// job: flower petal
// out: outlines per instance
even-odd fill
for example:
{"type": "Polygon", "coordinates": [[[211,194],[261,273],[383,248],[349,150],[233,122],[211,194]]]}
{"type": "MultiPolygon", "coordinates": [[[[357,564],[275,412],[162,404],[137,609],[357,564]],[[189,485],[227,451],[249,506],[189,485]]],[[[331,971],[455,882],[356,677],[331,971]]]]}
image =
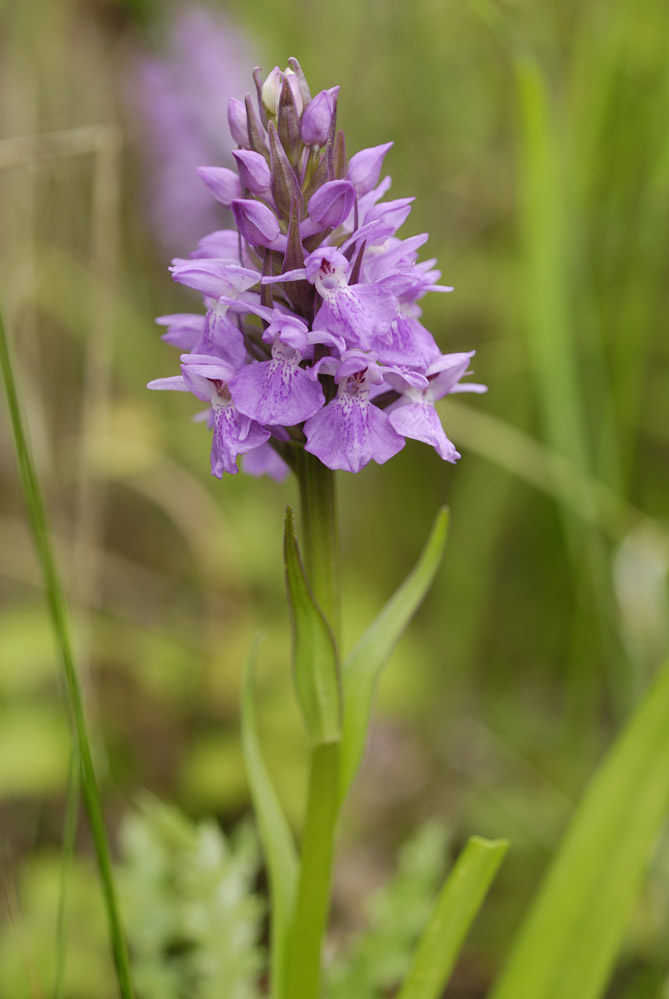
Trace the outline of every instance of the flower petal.
{"type": "Polygon", "coordinates": [[[388,411],[388,418],[393,428],[401,435],[421,441],[433,446],[442,459],[452,462],[457,461],[461,456],[452,443],[446,436],[434,407],[426,402],[412,402],[406,403],[401,401],[388,411]]]}
{"type": "Polygon", "coordinates": [[[266,441],[270,437],[270,432],[237,411],[233,404],[214,407],[214,429],[211,453],[211,470],[214,477],[221,478],[224,471],[235,475],[238,470],[236,463],[237,456],[252,450],[266,441]]]}
{"type": "Polygon", "coordinates": [[[170,268],[174,280],[195,289],[212,298],[217,299],[224,295],[233,296],[249,289],[259,282],[261,275],[257,272],[225,260],[211,259],[184,260],[174,264],[170,268]]]}
{"type": "Polygon", "coordinates": [[[241,197],[241,186],[239,177],[233,170],[223,167],[212,167],[202,166],[195,169],[198,175],[216,199],[222,204],[228,207],[233,199],[241,197]]]}
{"type": "Polygon", "coordinates": [[[397,304],[393,294],[378,285],[352,285],[341,284],[324,296],[323,303],[314,320],[314,325],[320,327],[336,336],[342,336],[349,346],[369,350],[377,339],[388,337],[391,322],[396,311],[397,304]]]}
{"type": "Polygon", "coordinates": [[[373,345],[380,363],[384,364],[419,367],[423,370],[439,356],[439,349],[431,333],[416,320],[406,316],[399,310],[390,324],[390,336],[384,339],[374,340],[373,345]]]}
{"type": "Polygon", "coordinates": [[[350,160],[347,171],[346,178],[354,184],[359,195],[364,195],[373,189],[377,184],[384,157],[394,143],[390,142],[378,146],[364,149],[355,154],[350,160]]]}
{"type": "Polygon", "coordinates": [[[283,360],[275,358],[266,362],[255,362],[243,368],[230,384],[230,391],[237,409],[263,424],[293,426],[303,422],[319,410],[324,404],[323,390],[319,382],[310,378],[305,370],[299,367],[296,360],[283,360]]]}
{"type": "Polygon", "coordinates": [[[166,332],[160,336],[162,340],[182,350],[192,350],[202,333],[205,317],[200,314],[181,313],[162,316],[155,320],[157,324],[168,327],[166,332]]]}
{"type": "Polygon", "coordinates": [[[344,391],[305,422],[304,430],[307,438],[305,450],[315,455],[329,468],[357,472],[372,460],[380,464],[386,462],[404,447],[405,440],[395,432],[386,414],[363,397],[344,391]]]}
{"type": "Polygon", "coordinates": [[[147,384],[147,388],[154,390],[172,390],[189,392],[191,390],[186,384],[182,375],[176,375],[152,380],[147,384]]]}
{"type": "Polygon", "coordinates": [[[243,336],[239,328],[229,320],[226,314],[228,308],[217,303],[207,311],[202,332],[198,340],[191,348],[194,353],[218,357],[225,361],[236,371],[242,367],[246,358],[246,349],[243,336]]]}
{"type": "Polygon", "coordinates": [[[264,443],[245,454],[242,459],[242,467],[244,472],[255,477],[267,475],[276,481],[284,481],[290,470],[288,466],[269,443],[264,443]]]}

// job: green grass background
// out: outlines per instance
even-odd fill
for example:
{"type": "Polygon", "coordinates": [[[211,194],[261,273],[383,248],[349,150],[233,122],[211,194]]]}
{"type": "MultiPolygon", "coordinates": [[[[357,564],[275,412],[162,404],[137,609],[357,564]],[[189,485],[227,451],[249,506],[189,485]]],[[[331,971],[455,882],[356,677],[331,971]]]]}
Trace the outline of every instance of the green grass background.
{"type": "MultiPolygon", "coordinates": [[[[442,404],[443,423],[464,456],[455,468],[425,447],[412,441],[390,464],[340,478],[345,591],[344,630],[348,649],[414,561],[439,505],[451,506],[451,531],[444,568],[382,679],[372,748],[346,817],[336,892],[338,927],[356,925],[363,893],[383,879],[399,844],[418,821],[436,815],[459,844],[470,832],[512,839],[512,849],[447,995],[455,999],[482,995],[584,783],[669,646],[667,567],[669,559],[669,340],[667,334],[667,235],[669,220],[669,10],[663,0],[556,1],[342,0],[338,3],[256,0],[252,5],[210,4],[246,31],[266,70],[296,54],[315,90],[340,83],[339,119],[350,150],[394,139],[387,161],[395,197],[417,195],[405,233],[431,232],[430,248],[455,293],[426,300],[425,321],[445,351],[476,348],[476,377],[490,386],[488,396],[442,404]]],[[[175,354],[159,338],[153,315],[189,309],[189,294],[172,283],[142,211],[137,140],[120,99],[130,55],[138,44],[160,44],[155,11],[136,0],[5,0],[0,5],[0,297],[18,361],[24,405],[73,611],[98,764],[112,833],[143,787],[176,802],[193,816],[214,814],[229,826],[249,809],[237,729],[241,671],[257,628],[269,632],[259,662],[261,724],[278,785],[293,821],[300,821],[303,743],[291,696],[280,524],[295,487],[237,476],[219,483],[208,476],[208,434],[190,421],[190,399],[144,392],[146,380],[175,371],[175,354]],[[60,132],[57,156],[52,145],[11,139],[60,132]]],[[[50,629],[20,493],[6,413],[0,433],[0,995],[36,997],[52,976],[70,746],[50,629]]],[[[669,850],[661,843],[609,993],[610,999],[659,999],[666,994],[669,850]]],[[[114,996],[88,833],[80,821],[73,867],[66,997],[114,996]]]]}

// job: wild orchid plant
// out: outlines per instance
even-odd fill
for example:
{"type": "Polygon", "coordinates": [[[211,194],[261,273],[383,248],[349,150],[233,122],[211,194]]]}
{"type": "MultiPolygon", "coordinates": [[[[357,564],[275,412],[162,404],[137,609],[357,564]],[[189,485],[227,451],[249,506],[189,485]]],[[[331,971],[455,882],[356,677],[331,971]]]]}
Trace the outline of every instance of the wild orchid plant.
{"type": "MultiPolygon", "coordinates": [[[[443,430],[434,403],[449,393],[486,389],[467,380],[472,352],[443,354],[421,320],[420,300],[429,291],[447,292],[433,260],[417,261],[428,234],[399,239],[396,234],[411,211],[411,197],[384,201],[391,179],[379,177],[391,142],[347,156],[344,135],[336,126],[338,86],[313,96],[296,58],[284,73],[276,68],[263,80],[256,69],[257,109],[251,98],[229,101],[228,117],[238,171],[216,166],[201,166],[197,172],[216,199],[232,211],[237,229],[216,231],[202,238],[190,258],[172,261],[172,278],[204,294],[205,315],[180,314],[161,317],[167,342],[181,349],[181,374],[149,382],[149,388],[188,391],[208,406],[201,416],[213,432],[210,469],[215,477],[237,473],[239,455],[245,472],[283,478],[291,469],[299,480],[305,565],[300,560],[292,511],[286,511],[285,563],[294,630],[295,688],[310,746],[308,801],[299,863],[259,754],[249,690],[245,696],[245,753],[271,882],[272,934],[271,989],[276,999],[316,999],[321,990],[321,948],[327,922],[334,843],[339,813],[364,751],[374,679],[431,580],[445,536],[445,517],[442,513],[421,565],[396,597],[391,620],[383,619],[370,631],[339,671],[339,598],[335,471],[360,472],[372,459],[381,465],[402,450],[408,437],[430,444],[445,461],[461,457],[443,430]]],[[[483,891],[501,858],[504,844],[471,844],[472,862],[483,891]]],[[[437,963],[438,985],[446,969],[437,963]]]]}
{"type": "MultiPolygon", "coordinates": [[[[394,988],[399,999],[438,999],[507,846],[505,842],[470,838],[435,901],[419,942],[415,920],[400,928],[406,885],[382,898],[390,915],[348,962],[323,969],[322,954],[328,919],[334,850],[340,812],[364,754],[375,680],[431,582],[444,545],[447,518],[442,511],[416,567],[350,653],[340,663],[338,560],[334,472],[387,461],[411,438],[427,442],[448,462],[460,457],[441,427],[434,403],[449,393],[483,388],[465,380],[471,353],[443,354],[421,322],[419,301],[427,291],[444,291],[433,261],[417,262],[426,235],[400,240],[395,234],[410,212],[410,199],[382,202],[391,181],[379,179],[387,144],[348,157],[336,121],[337,87],[311,96],[298,62],[291,59],[290,69],[256,77],[258,103],[230,101],[229,118],[239,172],[212,166],[199,170],[206,185],[232,212],[238,229],[206,235],[190,258],[173,262],[173,277],[204,294],[206,314],[163,317],[164,339],[181,349],[181,375],[152,382],[151,387],[189,391],[208,406],[202,416],[213,433],[212,474],[236,474],[238,456],[247,474],[296,475],[300,486],[303,565],[291,509],[286,514],[284,546],[287,587],[292,616],[295,690],[309,743],[309,781],[299,853],[261,753],[250,669],[242,693],[242,744],[269,884],[270,952],[265,975],[257,949],[259,909],[252,890],[256,854],[246,831],[226,843],[212,824],[195,828],[167,808],[128,828],[126,911],[140,996],[251,999],[267,986],[273,999],[378,999],[394,988]]],[[[594,776],[514,942],[490,999],[598,999],[603,995],[653,845],[669,806],[669,670],[666,665],[594,776]]],[[[72,724],[74,763],[95,846],[121,996],[134,999],[134,984],[64,600],[7,344],[0,320],[0,357],[26,501],[49,600],[72,724]]],[[[423,897],[431,881],[416,859],[439,851],[439,839],[421,837],[403,874],[423,897]]]]}

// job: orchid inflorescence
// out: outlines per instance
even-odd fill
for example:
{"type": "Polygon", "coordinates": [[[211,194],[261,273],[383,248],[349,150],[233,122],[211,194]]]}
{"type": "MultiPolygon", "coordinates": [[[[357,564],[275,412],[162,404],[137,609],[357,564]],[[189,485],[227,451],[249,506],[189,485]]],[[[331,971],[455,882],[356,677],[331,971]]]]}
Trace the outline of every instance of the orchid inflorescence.
{"type": "Polygon", "coordinates": [[[362,150],[347,159],[344,136],[336,127],[338,86],[312,96],[297,59],[283,73],[277,66],[264,81],[256,69],[257,112],[249,93],[244,102],[231,98],[227,113],[238,171],[210,165],[197,170],[214,197],[232,211],[236,227],[206,234],[189,258],[172,261],[173,279],[204,294],[205,315],[177,314],[157,319],[168,328],[162,339],[181,349],[181,375],[150,381],[149,388],[189,391],[209,406],[203,415],[213,432],[211,474],[236,473],[239,454],[246,472],[281,478],[293,463],[297,449],[304,448],[329,468],[357,472],[372,460],[382,464],[402,449],[407,437],[428,443],[448,462],[460,456],[443,429],[433,403],[450,392],[485,390],[483,386],[463,381],[473,352],[442,354],[432,335],[420,322],[419,300],[428,292],[453,290],[440,284],[434,260],[417,261],[427,233],[401,240],[395,235],[410,213],[412,198],[381,201],[391,185],[389,176],[379,181],[383,160],[392,142],[362,150]]]}

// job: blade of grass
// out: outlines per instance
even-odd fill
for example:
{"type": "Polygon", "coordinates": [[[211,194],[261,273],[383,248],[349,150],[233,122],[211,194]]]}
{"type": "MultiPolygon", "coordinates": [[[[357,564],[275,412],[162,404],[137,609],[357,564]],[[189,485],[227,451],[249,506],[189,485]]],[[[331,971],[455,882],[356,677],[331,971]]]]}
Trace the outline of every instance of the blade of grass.
{"type": "Polygon", "coordinates": [[[123,999],[133,999],[134,995],[126,946],[113,876],[100,792],[96,779],[86,721],[73,653],[66,602],[51,544],[45,508],[21,412],[4,324],[0,313],[0,362],[13,431],[22,487],[35,543],[45,581],[46,595],[58,646],[74,741],[80,761],[80,775],[82,794],[93,837],[110,932],[111,942],[120,993],[123,999]]]}
{"type": "Polygon", "coordinates": [[[649,853],[669,809],[669,667],[667,663],[593,778],[563,840],[547,876],[514,944],[510,957],[491,999],[598,999],[602,995],[647,864],[649,853]]]}
{"type": "Polygon", "coordinates": [[[418,946],[410,971],[397,999],[439,999],[453,970],[467,932],[479,909],[508,848],[508,842],[503,840],[491,841],[472,836],[461,853],[438,898],[424,934],[418,946]]]}
{"type": "MultiPolygon", "coordinates": [[[[518,152],[519,231],[521,244],[521,285],[532,377],[546,441],[555,452],[570,459],[582,473],[578,480],[579,506],[588,513],[584,520],[597,522],[597,503],[591,487],[594,466],[593,445],[588,426],[581,342],[587,332],[582,316],[591,311],[591,288],[581,285],[579,297],[574,265],[575,248],[581,245],[576,225],[578,211],[571,178],[573,150],[564,120],[562,91],[550,86],[546,68],[515,30],[513,23],[492,0],[471,0],[475,8],[499,38],[508,55],[515,77],[518,106],[517,146],[518,152]]],[[[583,600],[596,609],[600,639],[610,671],[610,698],[617,712],[622,715],[633,698],[634,677],[622,643],[615,608],[608,554],[599,533],[574,517],[570,508],[560,502],[559,508],[575,586],[583,600]]],[[[575,619],[575,640],[567,666],[575,679],[567,688],[571,696],[570,738],[577,737],[588,717],[596,695],[597,674],[584,672],[575,619]]],[[[597,409],[598,439],[608,442],[604,450],[613,455],[615,436],[609,408],[597,409]]],[[[599,343],[592,343],[588,381],[606,386],[605,360],[599,343]]],[[[616,481],[615,470],[607,469],[606,481],[616,481]]]]}

